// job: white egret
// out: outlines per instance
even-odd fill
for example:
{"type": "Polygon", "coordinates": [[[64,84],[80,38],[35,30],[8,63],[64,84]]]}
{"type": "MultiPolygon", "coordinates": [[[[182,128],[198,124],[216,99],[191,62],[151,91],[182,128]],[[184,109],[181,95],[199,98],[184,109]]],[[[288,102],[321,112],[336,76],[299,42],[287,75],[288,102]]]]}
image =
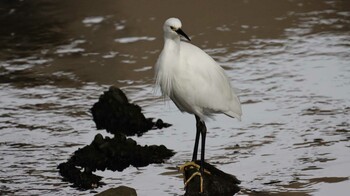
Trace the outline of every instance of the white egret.
{"type": "Polygon", "coordinates": [[[182,24],[180,20],[176,18],[168,18],[163,25],[164,35],[164,47],[156,63],[156,84],[160,86],[162,94],[169,97],[173,101],[180,111],[189,113],[195,115],[197,128],[196,133],[195,142],[191,164],[200,168],[196,175],[200,175],[201,179],[201,193],[203,190],[204,154],[205,154],[205,141],[207,129],[205,123],[206,118],[211,116],[216,113],[222,113],[240,120],[242,113],[240,102],[230,83],[223,69],[209,55],[199,48],[189,43],[180,40],[180,35],[190,41],[190,38],[181,30],[182,24]],[[198,146],[200,134],[201,136],[201,161],[200,167],[194,163],[197,159],[198,146]]]}

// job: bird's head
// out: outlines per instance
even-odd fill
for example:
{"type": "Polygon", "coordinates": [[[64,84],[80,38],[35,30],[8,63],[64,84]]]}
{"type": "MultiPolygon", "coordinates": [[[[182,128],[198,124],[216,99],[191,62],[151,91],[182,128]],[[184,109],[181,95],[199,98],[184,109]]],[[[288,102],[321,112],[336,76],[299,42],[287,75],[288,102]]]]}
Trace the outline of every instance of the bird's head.
{"type": "Polygon", "coordinates": [[[165,21],[163,28],[165,36],[174,39],[179,38],[181,36],[185,37],[188,41],[191,41],[189,37],[181,30],[182,25],[181,21],[177,18],[170,18],[165,21]]]}

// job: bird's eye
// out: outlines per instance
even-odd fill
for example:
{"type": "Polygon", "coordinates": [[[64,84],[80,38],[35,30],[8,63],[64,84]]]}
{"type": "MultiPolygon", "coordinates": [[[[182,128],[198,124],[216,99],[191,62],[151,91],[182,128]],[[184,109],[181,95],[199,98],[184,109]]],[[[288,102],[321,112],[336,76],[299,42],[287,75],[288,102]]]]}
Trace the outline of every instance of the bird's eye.
{"type": "Polygon", "coordinates": [[[170,25],[171,30],[174,30],[175,32],[176,28],[172,26],[171,26],[170,25]]]}

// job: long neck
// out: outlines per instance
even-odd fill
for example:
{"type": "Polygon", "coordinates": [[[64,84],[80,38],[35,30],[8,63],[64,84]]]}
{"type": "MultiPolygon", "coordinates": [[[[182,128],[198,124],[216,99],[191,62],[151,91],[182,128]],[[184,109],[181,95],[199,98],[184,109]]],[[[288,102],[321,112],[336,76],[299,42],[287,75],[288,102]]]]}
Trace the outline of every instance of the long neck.
{"type": "Polygon", "coordinates": [[[177,37],[174,39],[165,37],[164,40],[164,48],[163,50],[168,52],[172,52],[170,53],[178,55],[180,51],[180,39],[181,38],[177,37]]]}
{"type": "Polygon", "coordinates": [[[175,70],[177,69],[180,56],[179,57],[180,51],[180,39],[172,39],[165,36],[164,43],[164,47],[158,60],[157,65],[158,65],[157,70],[156,83],[160,85],[163,95],[171,96],[173,87],[174,71],[175,70]]]}

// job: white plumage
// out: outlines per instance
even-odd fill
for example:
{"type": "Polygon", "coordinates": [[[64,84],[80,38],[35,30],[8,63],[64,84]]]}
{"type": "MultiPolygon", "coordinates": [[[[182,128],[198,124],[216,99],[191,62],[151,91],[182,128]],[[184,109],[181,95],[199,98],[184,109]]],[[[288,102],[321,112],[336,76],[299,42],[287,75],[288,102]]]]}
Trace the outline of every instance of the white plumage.
{"type": "Polygon", "coordinates": [[[188,38],[181,29],[181,23],[179,19],[175,18],[171,18],[165,21],[163,28],[164,32],[164,47],[160,55],[156,64],[156,82],[160,87],[163,95],[169,96],[171,99],[181,111],[196,115],[203,120],[215,113],[223,113],[229,116],[234,117],[240,120],[242,113],[240,102],[233,89],[223,69],[207,54],[199,48],[189,43],[180,40],[180,34],[188,38]]]}
{"type": "Polygon", "coordinates": [[[227,76],[224,71],[211,57],[198,47],[186,42],[180,42],[180,34],[190,41],[189,37],[181,30],[181,23],[179,19],[175,18],[171,18],[166,20],[163,27],[164,33],[164,47],[160,55],[156,64],[156,83],[159,85],[164,96],[169,96],[170,98],[182,112],[187,112],[196,116],[196,132],[195,143],[193,151],[192,161],[179,168],[184,168],[191,164],[200,169],[200,172],[196,172],[189,178],[185,182],[185,187],[195,175],[200,175],[200,188],[199,192],[203,193],[203,183],[205,155],[205,144],[207,129],[204,120],[215,113],[223,113],[231,117],[234,117],[240,120],[242,114],[240,102],[232,88],[227,76]],[[200,137],[201,135],[201,155],[200,166],[196,163],[200,137]]]}

